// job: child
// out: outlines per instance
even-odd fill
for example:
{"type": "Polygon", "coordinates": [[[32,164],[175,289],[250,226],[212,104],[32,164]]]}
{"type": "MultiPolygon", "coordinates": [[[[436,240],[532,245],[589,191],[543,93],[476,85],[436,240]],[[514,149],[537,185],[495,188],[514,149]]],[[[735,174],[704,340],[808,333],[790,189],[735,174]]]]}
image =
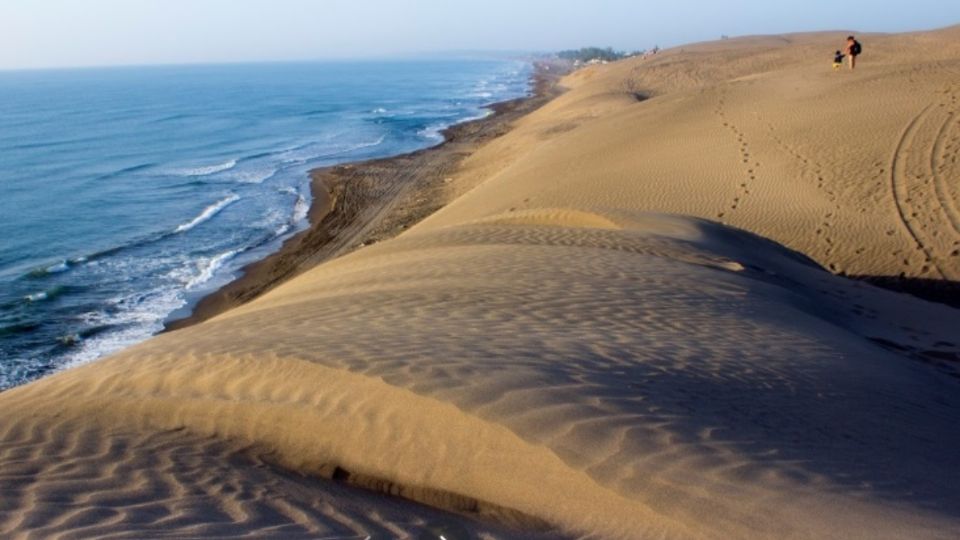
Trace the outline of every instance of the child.
{"type": "Polygon", "coordinates": [[[845,55],[841,51],[837,50],[835,53],[833,64],[833,70],[839,70],[842,66],[845,55]]]}

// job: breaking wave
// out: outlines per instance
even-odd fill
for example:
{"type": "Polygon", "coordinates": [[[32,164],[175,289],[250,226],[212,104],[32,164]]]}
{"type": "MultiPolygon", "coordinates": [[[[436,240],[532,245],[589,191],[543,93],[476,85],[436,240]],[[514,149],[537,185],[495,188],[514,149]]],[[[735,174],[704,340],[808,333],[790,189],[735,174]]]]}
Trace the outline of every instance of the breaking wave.
{"type": "Polygon", "coordinates": [[[174,174],[187,177],[196,177],[207,176],[233,169],[238,163],[236,159],[232,159],[222,163],[206,166],[184,169],[173,171],[174,174]]]}
{"type": "Polygon", "coordinates": [[[214,217],[223,210],[240,199],[239,195],[233,194],[205,208],[199,215],[189,222],[179,225],[174,232],[179,233],[188,231],[203,223],[208,221],[214,217]]]}

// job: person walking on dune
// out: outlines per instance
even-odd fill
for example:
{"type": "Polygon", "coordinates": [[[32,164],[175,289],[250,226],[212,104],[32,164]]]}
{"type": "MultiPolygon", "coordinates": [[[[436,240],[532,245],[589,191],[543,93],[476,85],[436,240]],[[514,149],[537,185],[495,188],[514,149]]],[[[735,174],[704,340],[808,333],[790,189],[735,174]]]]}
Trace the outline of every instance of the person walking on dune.
{"type": "Polygon", "coordinates": [[[849,65],[851,70],[855,69],[856,65],[856,58],[861,52],[862,46],[852,35],[847,37],[847,43],[844,52],[849,59],[849,65]]]}

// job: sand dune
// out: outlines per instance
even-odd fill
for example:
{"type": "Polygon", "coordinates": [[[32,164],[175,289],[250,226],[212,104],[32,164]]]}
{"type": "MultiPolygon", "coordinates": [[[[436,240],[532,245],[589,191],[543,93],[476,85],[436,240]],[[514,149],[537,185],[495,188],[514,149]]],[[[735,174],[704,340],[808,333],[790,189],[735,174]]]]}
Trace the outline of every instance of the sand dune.
{"type": "Polygon", "coordinates": [[[464,517],[453,522],[445,513],[394,498],[372,497],[366,491],[308,479],[278,470],[269,464],[269,456],[258,455],[254,450],[210,437],[201,438],[178,432],[138,433],[76,426],[76,419],[59,423],[32,424],[26,421],[7,428],[0,448],[3,464],[0,476],[4,491],[0,511],[0,530],[5,538],[232,538],[362,538],[368,534],[380,538],[415,536],[423,530],[443,531],[454,526],[469,533],[502,536],[496,527],[471,524],[464,517]]]}
{"type": "Polygon", "coordinates": [[[0,536],[95,536],[416,537],[427,523],[466,528],[481,537],[714,538],[955,538],[960,532],[958,310],[831,274],[819,265],[858,275],[956,280],[957,136],[960,49],[955,28],[926,34],[864,37],[864,61],[855,73],[830,71],[829,55],[845,33],[748,38],[684,47],[657,56],[578,71],[566,80],[570,90],[470,157],[448,187],[458,199],[405,234],[319,266],[251,302],[199,325],[161,336],[110,358],[0,394],[0,536]]]}
{"type": "Polygon", "coordinates": [[[841,46],[845,32],[736,39],[668,50],[652,58],[583,69],[566,80],[573,90],[525,119],[515,131],[471,157],[459,181],[470,185],[483,184],[422,224],[429,228],[509,210],[538,207],[623,207],[696,216],[750,230],[805,253],[833,271],[866,276],[892,276],[960,280],[960,166],[957,162],[960,132],[960,31],[953,28],[928,34],[862,37],[866,47],[857,72],[831,70],[830,53],[841,46]],[[634,91],[654,98],[637,102],[634,91]]]}

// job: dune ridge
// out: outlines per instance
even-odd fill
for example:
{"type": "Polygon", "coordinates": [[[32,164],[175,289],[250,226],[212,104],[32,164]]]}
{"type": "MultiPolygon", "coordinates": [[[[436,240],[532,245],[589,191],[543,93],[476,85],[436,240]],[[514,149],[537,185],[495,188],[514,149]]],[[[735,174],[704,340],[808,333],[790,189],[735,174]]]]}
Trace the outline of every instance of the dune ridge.
{"type": "Polygon", "coordinates": [[[457,181],[477,189],[428,218],[421,227],[434,227],[510,210],[545,206],[622,207],[695,216],[755,232],[808,255],[833,272],[859,276],[897,276],[957,281],[960,270],[959,190],[952,180],[960,176],[956,156],[960,140],[960,50],[957,26],[935,32],[900,35],[864,35],[865,53],[859,70],[833,72],[825,59],[847,32],[742,38],[677,48],[650,58],[582,69],[564,80],[572,90],[526,118],[509,136],[493,142],[469,158],[457,181]],[[632,93],[640,91],[654,98],[638,102],[632,93]]]}
{"type": "Polygon", "coordinates": [[[466,159],[447,187],[456,200],[400,236],[317,266],[246,304],[195,326],[166,334],[111,357],[0,394],[0,485],[0,536],[134,536],[413,537],[438,523],[482,537],[689,538],[954,538],[960,533],[960,474],[954,464],[960,445],[960,385],[957,310],[827,272],[949,280],[959,267],[949,250],[960,238],[950,223],[957,155],[953,69],[960,64],[956,27],[936,32],[863,38],[868,53],[855,74],[828,70],[835,34],[752,37],[678,48],[654,57],[582,69],[564,80],[569,90],[466,159]],[[351,479],[372,493],[342,485],[351,479]]]}

